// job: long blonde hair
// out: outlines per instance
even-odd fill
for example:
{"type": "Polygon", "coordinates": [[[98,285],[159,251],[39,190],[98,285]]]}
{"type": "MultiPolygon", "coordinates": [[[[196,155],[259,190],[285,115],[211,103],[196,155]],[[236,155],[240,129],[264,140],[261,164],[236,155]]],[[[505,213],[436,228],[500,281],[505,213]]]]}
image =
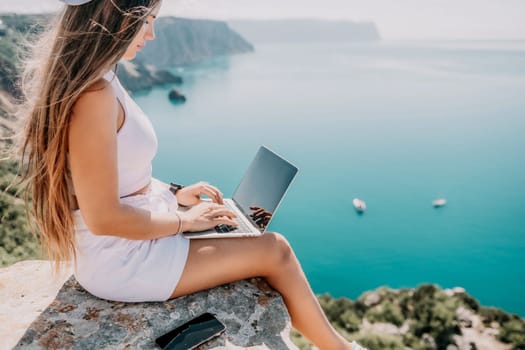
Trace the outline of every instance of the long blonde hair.
{"type": "Polygon", "coordinates": [[[76,257],[72,203],[67,156],[68,152],[68,131],[72,110],[76,100],[121,59],[130,43],[139,32],[148,16],[161,0],[93,0],[86,4],[78,6],[66,5],[31,46],[24,64],[21,85],[23,96],[17,113],[19,121],[23,123],[19,140],[19,148],[21,160],[21,179],[25,188],[26,210],[37,228],[43,252],[55,265],[55,272],[59,272],[62,261],[76,261],[76,257]]]}

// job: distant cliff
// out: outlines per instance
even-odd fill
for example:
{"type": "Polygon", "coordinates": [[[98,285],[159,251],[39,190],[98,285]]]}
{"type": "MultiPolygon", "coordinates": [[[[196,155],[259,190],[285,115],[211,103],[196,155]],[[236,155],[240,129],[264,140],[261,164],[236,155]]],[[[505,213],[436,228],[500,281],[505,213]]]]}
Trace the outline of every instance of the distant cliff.
{"type": "MultiPolygon", "coordinates": [[[[147,43],[146,48],[131,62],[118,71],[119,77],[126,88],[131,91],[145,90],[159,84],[180,83],[181,79],[168,72],[162,70],[175,66],[193,63],[213,57],[253,51],[253,46],[232,30],[225,22],[206,20],[176,18],[172,17],[161,17],[156,22],[156,40],[147,43]]],[[[17,53],[23,38],[31,29],[37,32],[41,30],[41,26],[33,27],[36,22],[41,23],[50,19],[49,15],[32,15],[0,14],[0,92],[5,91],[11,95],[19,93],[16,82],[18,74],[17,68],[18,62],[17,53]]],[[[0,104],[0,115],[2,109],[0,104]]]]}
{"type": "Polygon", "coordinates": [[[376,41],[380,40],[380,35],[376,25],[372,22],[337,21],[319,20],[291,20],[237,20],[228,22],[232,29],[238,32],[251,42],[255,43],[272,42],[321,42],[346,41],[350,42],[363,41],[376,41]]]}
{"type": "Polygon", "coordinates": [[[166,70],[158,70],[153,66],[145,64],[139,61],[122,61],[118,64],[117,73],[119,80],[128,91],[133,92],[148,90],[155,86],[167,84],[182,84],[183,81],[181,77],[176,76],[172,73],[166,70]]]}
{"type": "Polygon", "coordinates": [[[153,86],[161,84],[182,83],[182,79],[165,70],[175,66],[186,65],[219,56],[249,52],[253,51],[253,46],[235,32],[224,22],[208,20],[188,19],[169,17],[162,17],[157,20],[155,25],[156,39],[147,43],[145,48],[137,56],[135,60],[123,64],[121,69],[117,73],[123,85],[130,91],[137,91],[147,89],[153,86]]]}
{"type": "Polygon", "coordinates": [[[156,40],[146,43],[146,48],[137,55],[137,59],[162,69],[185,64],[192,63],[217,56],[249,52],[254,50],[253,46],[237,33],[234,31],[224,22],[209,20],[188,19],[171,17],[161,17],[156,22],[156,40]]]}

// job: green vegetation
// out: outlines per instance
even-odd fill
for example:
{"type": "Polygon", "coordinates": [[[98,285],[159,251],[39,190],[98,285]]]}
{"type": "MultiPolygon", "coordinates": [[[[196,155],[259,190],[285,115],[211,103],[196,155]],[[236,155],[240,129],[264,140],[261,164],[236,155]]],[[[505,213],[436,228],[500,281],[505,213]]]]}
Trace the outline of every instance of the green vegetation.
{"type": "MultiPolygon", "coordinates": [[[[10,160],[0,160],[0,267],[8,266],[18,261],[30,259],[42,259],[41,250],[38,241],[29,228],[19,187],[15,185],[17,181],[18,162],[10,160]]],[[[4,91],[9,95],[14,97],[18,96],[19,92],[17,84],[19,58],[18,53],[24,41],[24,35],[42,30],[42,25],[38,24],[48,22],[48,16],[22,15],[0,15],[0,92],[4,91]]],[[[4,157],[4,150],[8,145],[10,139],[2,139],[0,143],[0,157],[4,157]]],[[[0,131],[2,137],[7,136],[11,132],[1,119],[0,125],[4,129],[0,131]]],[[[9,118],[7,111],[3,110],[0,102],[0,118],[9,118]]]]}
{"type": "Polygon", "coordinates": [[[501,342],[512,344],[512,350],[525,350],[525,321],[518,316],[506,313],[499,309],[491,307],[479,307],[479,314],[481,315],[484,325],[487,326],[494,324],[500,325],[500,331],[498,335],[498,340],[503,341],[501,342]]]}
{"type": "Polygon", "coordinates": [[[293,328],[290,333],[290,336],[293,343],[301,350],[310,350],[311,348],[311,343],[305,338],[301,336],[302,335],[295,330],[293,328]]]}
{"type": "Polygon", "coordinates": [[[46,14],[39,14],[41,15],[34,14],[30,15],[18,14],[8,14],[4,15],[0,15],[0,18],[3,22],[6,27],[18,32],[23,33],[36,33],[40,32],[43,28],[50,20],[50,15],[46,14]]]}
{"type": "Polygon", "coordinates": [[[354,302],[346,298],[334,299],[326,294],[318,297],[320,303],[328,318],[336,327],[341,328],[348,332],[358,331],[365,308],[364,304],[358,302],[354,302]]]}
{"type": "MultiPolygon", "coordinates": [[[[458,307],[462,307],[478,317],[486,327],[499,328],[498,341],[512,345],[513,350],[525,350],[525,321],[516,315],[510,315],[499,309],[480,307],[479,302],[466,293],[459,291],[452,293],[443,291],[436,286],[426,284],[414,289],[406,289],[394,290],[386,288],[380,288],[375,291],[367,292],[355,301],[345,298],[335,299],[326,294],[318,296],[319,301],[329,320],[346,338],[355,340],[370,350],[383,349],[402,350],[406,349],[421,350],[445,350],[447,346],[455,344],[454,335],[461,336],[461,324],[457,314],[458,307]]],[[[292,340],[302,350],[310,349],[311,345],[297,333],[293,331],[292,340]]]]}
{"type": "Polygon", "coordinates": [[[416,337],[421,338],[425,334],[431,335],[435,340],[439,349],[445,349],[448,344],[454,344],[452,336],[456,334],[461,334],[457,317],[455,312],[459,304],[458,298],[450,298],[436,287],[432,285],[423,285],[417,289],[412,298],[403,300],[407,303],[404,307],[408,311],[406,314],[407,318],[415,320],[415,322],[411,322],[411,331],[416,337]]]}
{"type": "Polygon", "coordinates": [[[24,46],[25,37],[41,32],[48,21],[50,17],[47,15],[24,15],[11,14],[7,15],[0,15],[0,91],[4,90],[17,97],[19,93],[18,87],[16,83],[18,74],[20,48],[24,46]]]}
{"type": "Polygon", "coordinates": [[[517,350],[521,350],[525,349],[525,322],[517,317],[514,318],[502,324],[498,337],[500,341],[513,344],[513,349],[517,350]]]}
{"type": "Polygon", "coordinates": [[[14,83],[16,79],[17,70],[16,69],[17,63],[17,59],[16,50],[17,44],[20,39],[19,35],[14,34],[10,35],[0,36],[0,90],[4,90],[14,95],[17,93],[17,89],[14,83]]]}
{"type": "Polygon", "coordinates": [[[8,161],[4,160],[0,162],[0,267],[4,267],[12,264],[18,261],[30,259],[42,259],[40,246],[36,237],[32,234],[26,219],[25,211],[23,201],[20,197],[19,188],[12,183],[16,177],[17,163],[13,161],[8,161]]]}
{"type": "Polygon", "coordinates": [[[405,318],[401,311],[401,307],[395,303],[391,301],[387,301],[381,304],[380,304],[373,307],[368,310],[365,316],[369,321],[373,323],[382,322],[387,323],[391,323],[399,327],[403,324],[405,318]]]}
{"type": "Polygon", "coordinates": [[[24,40],[24,36],[29,33],[35,33],[42,30],[42,26],[37,23],[44,23],[48,18],[44,16],[12,15],[1,15],[0,20],[2,24],[0,32],[0,90],[4,90],[13,95],[18,95],[18,87],[16,86],[17,74],[17,69],[19,61],[19,50],[24,40]]]}
{"type": "MultiPolygon", "coordinates": [[[[0,267],[4,267],[21,260],[41,258],[39,244],[31,232],[27,223],[23,201],[20,194],[20,189],[15,185],[17,177],[18,163],[10,160],[0,160],[0,267]]],[[[36,16],[5,15],[0,17],[0,60],[0,92],[4,91],[13,96],[17,96],[19,91],[16,82],[17,78],[18,54],[19,47],[23,42],[23,37],[28,31],[39,30],[34,25],[36,16]]],[[[4,150],[10,141],[9,139],[3,139],[0,144],[0,156],[4,157],[4,150]]],[[[8,118],[8,114],[0,105],[0,118],[8,118]]],[[[7,136],[10,132],[5,125],[0,135],[7,136]]],[[[0,125],[4,124],[0,119],[0,125]]]]}

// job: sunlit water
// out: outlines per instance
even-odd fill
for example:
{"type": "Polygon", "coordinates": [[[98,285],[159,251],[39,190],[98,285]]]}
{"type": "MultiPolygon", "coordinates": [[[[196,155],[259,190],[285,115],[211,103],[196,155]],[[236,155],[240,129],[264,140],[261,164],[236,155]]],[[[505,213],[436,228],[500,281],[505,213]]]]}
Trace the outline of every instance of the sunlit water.
{"type": "Polygon", "coordinates": [[[483,304],[496,306],[525,316],[525,90],[525,42],[385,42],[373,44],[269,44],[256,47],[255,53],[217,59],[192,66],[174,68],[186,81],[179,89],[189,98],[186,104],[177,106],[167,101],[168,86],[135,97],[150,117],[159,137],[159,150],[154,163],[154,176],[187,184],[206,179],[230,196],[260,144],[267,145],[299,167],[300,171],[269,228],[286,235],[296,252],[315,292],[355,298],[365,291],[385,285],[393,288],[414,287],[422,283],[435,283],[444,288],[462,286],[483,304]],[[358,216],[351,205],[354,197],[365,199],[368,209],[364,215],[358,216]],[[449,204],[439,209],[432,208],[431,201],[440,196],[447,198],[449,204]]]}

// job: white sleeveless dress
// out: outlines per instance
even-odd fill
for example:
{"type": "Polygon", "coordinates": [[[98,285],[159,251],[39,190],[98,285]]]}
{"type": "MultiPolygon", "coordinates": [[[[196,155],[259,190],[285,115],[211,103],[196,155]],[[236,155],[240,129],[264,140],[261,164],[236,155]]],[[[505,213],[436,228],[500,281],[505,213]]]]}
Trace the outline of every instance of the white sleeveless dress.
{"type": "MultiPolygon", "coordinates": [[[[163,301],[168,299],[180,280],[187,259],[189,248],[189,240],[181,235],[175,235],[153,240],[130,240],[114,236],[94,235],[84,222],[80,209],[74,211],[77,262],[75,276],[80,285],[92,294],[103,299],[128,302],[163,301]]],[[[151,122],[122,86],[114,73],[110,71],[104,77],[113,87],[125,113],[125,120],[117,135],[119,195],[121,203],[156,212],[176,211],[178,207],[176,197],[156,179],[152,178],[152,169],[151,162],[157,150],[157,139],[151,122]],[[146,186],[150,182],[150,190],[145,194],[123,197],[146,186]]]]}

